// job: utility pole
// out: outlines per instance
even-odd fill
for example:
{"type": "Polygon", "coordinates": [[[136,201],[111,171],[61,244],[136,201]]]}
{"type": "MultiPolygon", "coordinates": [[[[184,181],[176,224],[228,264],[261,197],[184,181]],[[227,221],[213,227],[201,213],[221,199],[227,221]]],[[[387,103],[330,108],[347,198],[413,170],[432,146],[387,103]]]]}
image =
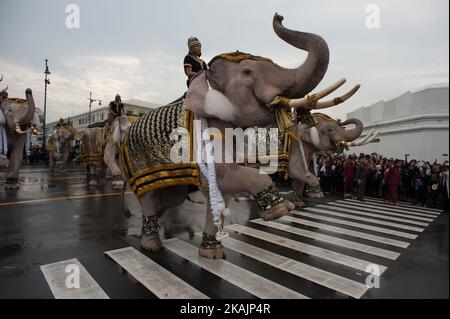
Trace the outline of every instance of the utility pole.
{"type": "Polygon", "coordinates": [[[101,106],[102,100],[98,99],[92,99],[92,92],[90,92],[90,95],[88,99],[89,101],[89,110],[88,121],[88,125],[92,124],[91,123],[91,110],[92,102],[98,102],[98,105],[101,106]]]}
{"type": "Polygon", "coordinates": [[[43,129],[43,143],[42,143],[44,155],[45,157],[46,141],[46,113],[47,91],[47,87],[50,83],[50,79],[49,81],[48,76],[49,75],[52,73],[49,71],[48,64],[48,59],[45,59],[45,72],[44,70],[45,78],[45,84],[44,103],[44,110],[43,129]]]}

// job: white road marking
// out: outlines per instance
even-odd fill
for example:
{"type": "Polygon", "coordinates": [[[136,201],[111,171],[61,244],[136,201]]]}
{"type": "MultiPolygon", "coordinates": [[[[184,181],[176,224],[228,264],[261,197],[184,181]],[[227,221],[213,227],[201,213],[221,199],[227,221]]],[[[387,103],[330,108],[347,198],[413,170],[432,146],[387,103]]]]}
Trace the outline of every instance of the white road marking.
{"type": "MultiPolygon", "coordinates": [[[[315,246],[296,241],[262,231],[237,224],[233,224],[225,227],[225,229],[249,236],[271,243],[281,246],[306,254],[312,255],[332,262],[350,267],[361,271],[368,272],[368,266],[374,264],[367,261],[342,254],[315,246]]],[[[387,267],[380,265],[378,265],[381,275],[387,268],[387,267]]]]}
{"type": "Polygon", "coordinates": [[[405,232],[394,230],[376,226],[368,225],[360,223],[339,219],[318,214],[315,214],[303,211],[299,212],[300,211],[295,211],[291,213],[296,216],[300,216],[313,218],[338,224],[369,230],[377,232],[396,236],[411,239],[416,239],[417,235],[405,232]]]}
{"type": "Polygon", "coordinates": [[[165,248],[173,252],[186,259],[192,263],[214,274],[240,288],[260,298],[281,299],[305,299],[309,297],[303,295],[249,271],[231,263],[223,259],[217,260],[212,260],[199,256],[198,248],[191,245],[178,239],[173,239],[165,240],[163,244],[165,248]]]}
{"type": "Polygon", "coordinates": [[[112,258],[115,262],[160,299],[208,299],[208,297],[176,276],[141,253],[132,247],[128,247],[120,249],[105,252],[105,254],[112,258]]]}
{"type": "Polygon", "coordinates": [[[339,238],[315,232],[310,231],[284,224],[276,222],[270,221],[265,221],[261,219],[253,220],[251,222],[265,226],[266,226],[294,234],[310,238],[327,243],[362,252],[374,255],[393,260],[397,259],[400,255],[400,253],[395,252],[384,249],[339,238]]]}
{"type": "Polygon", "coordinates": [[[76,258],[40,266],[41,270],[53,294],[56,299],[109,299],[108,295],[103,290],[91,276],[82,264],[76,258]]]}

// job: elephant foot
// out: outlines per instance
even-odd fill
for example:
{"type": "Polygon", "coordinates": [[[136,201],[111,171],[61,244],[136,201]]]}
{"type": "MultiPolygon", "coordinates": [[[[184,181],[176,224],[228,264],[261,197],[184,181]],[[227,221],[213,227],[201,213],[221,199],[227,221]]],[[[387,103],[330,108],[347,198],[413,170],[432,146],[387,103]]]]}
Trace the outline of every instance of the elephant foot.
{"type": "Polygon", "coordinates": [[[292,202],[292,203],[295,207],[296,210],[300,210],[306,207],[306,205],[303,201],[299,200],[295,201],[292,202]]]}
{"type": "Polygon", "coordinates": [[[289,214],[290,211],[295,209],[295,205],[287,200],[283,200],[282,202],[276,205],[270,209],[263,212],[262,211],[261,217],[263,220],[268,221],[272,220],[277,219],[288,214],[289,214]]]}
{"type": "Polygon", "coordinates": [[[20,185],[18,184],[5,184],[5,190],[9,192],[14,192],[19,190],[20,189],[20,185]]]}
{"type": "Polygon", "coordinates": [[[321,192],[309,192],[308,195],[309,198],[323,198],[324,196],[325,195],[321,192]]]}
{"type": "Polygon", "coordinates": [[[19,179],[17,178],[12,177],[8,177],[6,180],[5,186],[5,190],[8,191],[12,191],[12,192],[16,191],[20,188],[19,179]]]}
{"type": "Polygon", "coordinates": [[[199,255],[206,258],[211,259],[224,259],[225,255],[223,250],[223,246],[221,242],[216,239],[215,235],[209,235],[204,232],[203,231],[202,240],[199,250],[199,255]]]}
{"type": "Polygon", "coordinates": [[[158,234],[154,234],[152,235],[143,235],[141,238],[140,244],[142,249],[152,252],[159,251],[163,246],[158,234]]]}
{"type": "Polygon", "coordinates": [[[116,180],[112,182],[112,185],[114,189],[122,189],[124,184],[124,181],[122,180],[116,180]]]}
{"type": "Polygon", "coordinates": [[[162,247],[162,243],[159,236],[160,227],[158,223],[158,216],[154,215],[150,216],[143,216],[142,229],[142,235],[140,243],[143,249],[149,251],[159,251],[162,247]]]}
{"type": "Polygon", "coordinates": [[[96,186],[98,184],[97,180],[93,179],[91,179],[88,184],[91,186],[96,186]]]}
{"type": "Polygon", "coordinates": [[[225,255],[223,249],[223,247],[220,248],[210,249],[199,248],[199,255],[202,257],[210,259],[225,259],[225,255]]]}

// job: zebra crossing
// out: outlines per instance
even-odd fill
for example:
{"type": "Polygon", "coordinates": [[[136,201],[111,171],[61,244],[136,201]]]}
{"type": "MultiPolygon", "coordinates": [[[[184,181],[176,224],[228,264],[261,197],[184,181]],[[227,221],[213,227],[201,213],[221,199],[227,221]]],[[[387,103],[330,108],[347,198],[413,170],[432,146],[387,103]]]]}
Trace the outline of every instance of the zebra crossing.
{"type": "MultiPolygon", "coordinates": [[[[234,259],[209,260],[198,255],[198,245],[178,238],[163,241],[165,250],[192,265],[201,272],[206,272],[257,298],[308,299],[314,297],[314,289],[322,289],[349,298],[362,298],[371,288],[366,283],[366,278],[374,274],[381,276],[400,258],[402,254],[441,213],[436,210],[421,208],[402,203],[398,206],[390,206],[377,199],[370,198],[363,202],[347,199],[317,204],[274,221],[265,221],[259,218],[250,220],[246,225],[232,224],[225,226],[231,237],[223,241],[226,254],[233,253],[234,259]],[[289,286],[275,275],[265,276],[263,271],[258,271],[260,267],[289,276],[289,286]],[[308,289],[303,288],[307,282],[308,289]]],[[[173,272],[152,259],[152,254],[145,254],[130,246],[104,252],[106,256],[131,278],[143,286],[157,298],[196,299],[210,298],[203,288],[204,283],[193,281],[173,272]]],[[[108,298],[108,292],[101,287],[77,259],[40,266],[46,281],[55,298],[108,298]],[[66,288],[68,264],[79,265],[80,289],[66,288]]],[[[197,243],[202,234],[196,233],[197,243]]]]}

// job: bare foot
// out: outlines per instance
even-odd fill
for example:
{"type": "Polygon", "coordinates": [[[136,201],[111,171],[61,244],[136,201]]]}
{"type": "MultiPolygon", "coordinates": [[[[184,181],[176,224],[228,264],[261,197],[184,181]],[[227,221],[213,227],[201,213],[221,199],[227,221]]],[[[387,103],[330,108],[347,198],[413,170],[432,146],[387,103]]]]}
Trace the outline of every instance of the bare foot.
{"type": "Polygon", "coordinates": [[[199,254],[202,258],[203,257],[210,259],[224,259],[225,257],[224,250],[223,252],[223,247],[219,247],[221,248],[209,249],[199,248],[199,254]]]}
{"type": "Polygon", "coordinates": [[[159,237],[159,234],[153,234],[155,235],[147,236],[142,236],[141,238],[140,245],[141,243],[141,248],[148,251],[157,251],[161,249],[162,247],[162,243],[159,237]]]}
{"type": "Polygon", "coordinates": [[[263,220],[268,221],[272,220],[277,219],[285,215],[289,214],[290,211],[295,209],[295,205],[290,202],[286,200],[283,200],[283,201],[270,209],[262,213],[261,216],[263,220]]]}

